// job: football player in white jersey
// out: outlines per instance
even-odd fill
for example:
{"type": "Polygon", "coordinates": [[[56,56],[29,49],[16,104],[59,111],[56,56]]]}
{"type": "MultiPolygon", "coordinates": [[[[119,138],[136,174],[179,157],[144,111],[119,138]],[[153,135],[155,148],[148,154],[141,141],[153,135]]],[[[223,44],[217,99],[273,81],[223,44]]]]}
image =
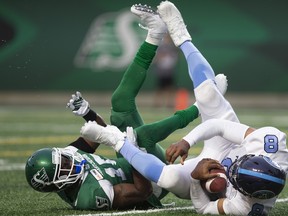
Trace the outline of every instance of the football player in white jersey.
{"type": "Polygon", "coordinates": [[[255,129],[240,123],[232,107],[219,91],[215,84],[215,76],[212,68],[196,47],[192,44],[190,35],[187,30],[180,13],[173,3],[164,0],[158,7],[158,11],[161,17],[166,24],[173,42],[182,50],[188,63],[189,73],[194,85],[194,92],[203,123],[195,128],[180,141],[170,146],[166,151],[166,158],[170,165],[166,165],[151,155],[143,153],[125,138],[125,134],[107,130],[93,122],[86,123],[81,130],[82,136],[93,141],[97,141],[112,146],[124,156],[142,175],[155,182],[161,187],[170,191],[180,198],[191,199],[197,212],[207,214],[252,215],[267,215],[275,203],[277,196],[282,190],[285,184],[288,167],[287,157],[288,153],[286,146],[286,134],[273,127],[266,127],[255,129]],[[215,201],[211,201],[200,185],[200,180],[210,179],[218,174],[209,174],[209,168],[220,168],[224,166],[227,171],[227,176],[229,180],[226,196],[215,201]],[[204,146],[200,155],[193,159],[186,160],[190,147],[196,143],[204,139],[204,146]],[[181,156],[181,164],[172,164],[178,156],[181,156]]]}
{"type": "Polygon", "coordinates": [[[212,68],[198,50],[191,42],[191,38],[187,30],[180,13],[177,9],[174,4],[166,1],[161,3],[159,7],[159,12],[161,17],[167,26],[175,45],[180,47],[184,54],[188,63],[189,73],[194,85],[194,92],[203,123],[193,130],[180,141],[166,150],[167,160],[172,164],[178,156],[182,156],[182,162],[187,157],[189,148],[194,144],[199,142],[205,140],[203,150],[200,155],[201,158],[212,158],[218,160],[229,172],[228,176],[230,181],[227,188],[226,197],[212,203],[205,195],[200,185],[201,176],[196,175],[197,170],[194,170],[194,175],[199,179],[192,179],[191,192],[191,198],[196,209],[202,213],[213,213],[242,215],[267,214],[274,204],[276,199],[275,194],[279,194],[284,186],[285,182],[285,173],[277,170],[279,165],[283,170],[287,172],[288,168],[286,141],[286,134],[273,127],[264,127],[256,129],[240,123],[233,109],[229,103],[219,92],[214,83],[214,73],[212,68]],[[274,165],[277,169],[272,172],[274,165]],[[181,32],[181,36],[175,32],[181,32]],[[258,182],[258,178],[263,180],[258,182]],[[266,187],[266,183],[271,185],[266,187]],[[257,168],[257,172],[253,171],[257,168]]]}

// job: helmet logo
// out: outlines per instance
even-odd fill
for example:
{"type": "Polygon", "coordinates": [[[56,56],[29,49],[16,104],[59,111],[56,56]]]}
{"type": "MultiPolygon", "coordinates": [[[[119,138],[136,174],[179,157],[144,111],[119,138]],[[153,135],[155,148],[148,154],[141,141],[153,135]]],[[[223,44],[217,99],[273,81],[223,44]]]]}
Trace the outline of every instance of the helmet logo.
{"type": "Polygon", "coordinates": [[[268,163],[277,169],[281,169],[280,166],[281,165],[279,165],[273,161],[272,160],[272,159],[266,156],[263,156],[263,158],[266,162],[267,160],[267,164],[268,163]]]}
{"type": "Polygon", "coordinates": [[[34,188],[38,188],[40,189],[45,188],[43,187],[49,183],[49,178],[46,172],[44,167],[36,173],[31,180],[31,184],[34,188]]]}
{"type": "Polygon", "coordinates": [[[260,199],[268,199],[272,198],[276,196],[275,193],[271,192],[273,191],[267,190],[260,190],[258,191],[257,191],[253,193],[252,192],[252,197],[260,199]]]}

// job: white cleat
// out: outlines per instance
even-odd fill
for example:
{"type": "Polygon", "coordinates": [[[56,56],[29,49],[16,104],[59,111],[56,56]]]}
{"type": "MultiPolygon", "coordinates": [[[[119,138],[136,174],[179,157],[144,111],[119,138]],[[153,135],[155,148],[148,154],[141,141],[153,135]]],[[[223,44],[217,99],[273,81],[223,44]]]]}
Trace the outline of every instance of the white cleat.
{"type": "Polygon", "coordinates": [[[180,12],[179,11],[175,6],[174,4],[169,1],[162,1],[158,7],[158,12],[163,21],[166,23],[169,33],[175,45],[175,46],[179,47],[180,45],[186,41],[191,41],[192,39],[187,29],[180,12]]]}
{"type": "Polygon", "coordinates": [[[167,32],[167,28],[166,25],[160,17],[158,13],[149,6],[140,4],[136,4],[131,7],[131,12],[141,18],[141,24],[139,24],[140,27],[144,29],[148,30],[148,34],[149,36],[152,40],[156,40],[157,45],[159,40],[160,42],[164,36],[167,32]]]}
{"type": "Polygon", "coordinates": [[[219,75],[215,76],[215,81],[218,88],[218,89],[222,95],[226,95],[225,94],[227,90],[228,83],[227,78],[224,74],[217,74],[219,75]]]}
{"type": "Polygon", "coordinates": [[[113,148],[118,152],[119,152],[123,145],[126,137],[125,133],[121,132],[118,128],[112,125],[108,125],[105,127],[99,125],[94,121],[89,121],[81,128],[80,133],[82,137],[90,141],[102,144],[113,148]]]}

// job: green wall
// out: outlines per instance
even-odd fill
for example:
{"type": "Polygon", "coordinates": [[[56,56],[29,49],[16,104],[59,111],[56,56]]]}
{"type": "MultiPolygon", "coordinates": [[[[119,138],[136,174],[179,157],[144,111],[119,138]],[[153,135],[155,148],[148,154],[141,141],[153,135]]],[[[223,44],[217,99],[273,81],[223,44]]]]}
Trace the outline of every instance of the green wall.
{"type": "MultiPolygon", "coordinates": [[[[130,5],[139,2],[124,0],[120,1],[112,0],[101,1],[91,0],[80,1],[76,0],[49,1],[39,0],[0,0],[0,67],[1,81],[0,90],[91,90],[104,91],[114,89],[119,82],[124,71],[145,37],[146,32],[138,27],[138,18],[129,12],[130,5]]],[[[199,49],[210,63],[216,73],[225,73],[229,80],[229,91],[264,92],[288,92],[288,65],[287,56],[288,44],[287,5],[286,1],[258,0],[249,1],[213,0],[179,0],[174,2],[181,11],[188,28],[193,38],[193,42],[199,49]]],[[[191,82],[188,77],[186,63],[181,52],[178,66],[179,70],[176,77],[178,86],[191,88],[191,82]]],[[[145,83],[144,89],[150,90],[155,88],[155,78],[151,70],[145,83]]],[[[140,1],[155,6],[161,1],[151,1],[140,1]]]]}

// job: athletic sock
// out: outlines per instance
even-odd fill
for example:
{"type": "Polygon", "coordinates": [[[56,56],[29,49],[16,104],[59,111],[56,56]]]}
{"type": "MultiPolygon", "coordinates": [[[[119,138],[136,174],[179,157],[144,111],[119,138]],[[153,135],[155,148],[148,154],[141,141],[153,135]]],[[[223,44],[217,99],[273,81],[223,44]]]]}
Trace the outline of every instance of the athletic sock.
{"type": "Polygon", "coordinates": [[[182,110],[176,111],[174,115],[179,115],[180,117],[181,124],[180,122],[181,127],[179,128],[183,128],[185,127],[191,122],[197,118],[198,118],[199,114],[199,112],[197,106],[193,105],[188,108],[184,110],[182,110]]]}
{"type": "Polygon", "coordinates": [[[148,43],[145,41],[141,46],[136,55],[134,59],[135,64],[136,63],[147,70],[151,64],[151,63],[153,59],[156,54],[156,49],[157,51],[158,46],[148,43]]]}
{"type": "Polygon", "coordinates": [[[180,48],[185,56],[188,66],[189,71],[189,75],[193,82],[194,88],[198,86],[204,81],[208,79],[216,80],[215,79],[215,75],[213,69],[197,48],[194,45],[191,41],[185,41],[180,47],[180,48]]]}
{"type": "Polygon", "coordinates": [[[148,153],[145,153],[140,150],[132,144],[126,139],[124,144],[120,150],[120,152],[125,159],[140,173],[146,178],[153,182],[157,183],[164,167],[165,165],[162,161],[153,155],[148,153]]]}
{"type": "Polygon", "coordinates": [[[137,95],[144,82],[146,77],[146,73],[155,55],[158,46],[153,45],[146,42],[143,42],[138,51],[133,61],[130,65],[125,72],[119,85],[112,95],[111,101],[114,111],[119,112],[129,112],[132,110],[136,110],[135,98],[137,95]]]}

